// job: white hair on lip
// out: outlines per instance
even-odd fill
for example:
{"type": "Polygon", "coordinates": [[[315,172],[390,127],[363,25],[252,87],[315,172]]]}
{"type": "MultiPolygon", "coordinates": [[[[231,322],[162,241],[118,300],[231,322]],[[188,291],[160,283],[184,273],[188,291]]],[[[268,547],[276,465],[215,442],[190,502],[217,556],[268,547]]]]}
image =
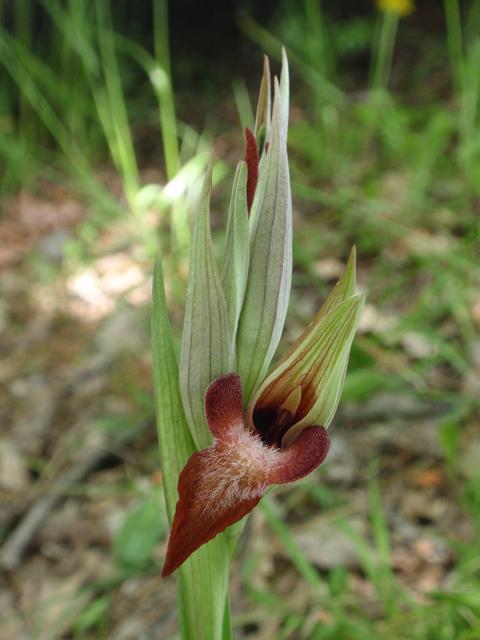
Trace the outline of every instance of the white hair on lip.
{"type": "Polygon", "coordinates": [[[198,503],[203,505],[202,511],[205,515],[227,510],[234,504],[261,496],[267,487],[268,472],[278,461],[280,450],[265,445],[257,434],[253,433],[246,429],[243,423],[238,423],[230,429],[226,438],[216,439],[213,446],[204,452],[204,460],[207,464],[197,487],[198,503]],[[212,465],[207,466],[209,457],[212,465]]]}

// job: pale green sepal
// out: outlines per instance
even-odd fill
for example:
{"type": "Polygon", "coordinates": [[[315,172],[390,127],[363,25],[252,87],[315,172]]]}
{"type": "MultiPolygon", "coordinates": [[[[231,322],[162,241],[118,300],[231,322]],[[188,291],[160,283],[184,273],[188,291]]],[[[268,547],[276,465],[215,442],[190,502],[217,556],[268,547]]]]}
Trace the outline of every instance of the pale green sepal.
{"type": "Polygon", "coordinates": [[[234,352],[225,298],[215,259],[211,237],[209,213],[212,166],[210,162],[205,182],[198,213],[194,223],[181,350],[180,365],[180,387],[186,418],[196,445],[200,449],[208,448],[213,438],[206,424],[204,413],[204,396],[207,387],[215,378],[234,369],[234,352]]]}
{"type": "Polygon", "coordinates": [[[338,407],[343,390],[347,370],[351,347],[351,341],[345,349],[335,369],[331,374],[323,392],[324,396],[323,403],[324,401],[325,406],[330,407],[330,413],[325,412],[324,421],[328,428],[334,417],[338,407]]]}
{"type": "MultiPolygon", "coordinates": [[[[309,326],[311,331],[321,319],[326,317],[332,310],[356,293],[356,248],[352,247],[346,267],[342,276],[330,293],[312,322],[309,326]]],[[[322,391],[324,405],[330,407],[330,414],[325,414],[323,425],[328,426],[332,420],[336,412],[343,389],[348,363],[351,344],[347,344],[344,350],[343,356],[339,360],[336,370],[331,374],[322,391]]],[[[306,337],[304,333],[289,350],[279,364],[283,363],[306,337]]]]}
{"type": "Polygon", "coordinates": [[[269,138],[270,127],[271,97],[271,78],[269,60],[265,54],[264,61],[263,72],[257,105],[254,132],[259,150],[260,155],[262,155],[265,141],[269,138]]]}
{"type": "MultiPolygon", "coordinates": [[[[165,298],[161,263],[158,259],[154,273],[152,327],[153,374],[155,393],[155,406],[162,472],[168,519],[172,523],[178,497],[177,486],[179,474],[195,448],[184,414],[178,380],[178,368],[172,338],[165,298]]],[[[221,640],[228,586],[229,552],[223,533],[195,552],[178,570],[179,605],[183,639],[210,640],[221,640]]]]}
{"type": "Polygon", "coordinates": [[[362,314],[364,299],[363,294],[357,294],[346,299],[325,316],[321,320],[306,338],[302,345],[286,360],[282,364],[283,372],[297,360],[301,363],[293,375],[299,379],[303,373],[313,366],[317,367],[315,378],[316,398],[312,407],[305,416],[288,431],[282,442],[283,447],[292,443],[301,431],[308,426],[321,425],[327,428],[332,420],[337,409],[343,387],[351,345],[362,314]]]}
{"type": "Polygon", "coordinates": [[[290,91],[289,86],[289,69],[288,60],[285,48],[282,46],[282,63],[280,81],[280,85],[282,108],[282,114],[284,131],[285,141],[287,141],[288,137],[289,113],[289,95],[290,91]]]}
{"type": "Polygon", "coordinates": [[[287,352],[255,393],[249,407],[249,419],[257,401],[269,386],[275,381],[275,390],[269,393],[277,393],[281,397],[286,397],[288,393],[301,383],[305,386],[306,374],[316,368],[316,401],[312,410],[288,432],[284,439],[284,444],[290,443],[304,427],[316,424],[327,427],[333,418],[339,403],[346,373],[351,345],[363,309],[363,296],[356,295],[356,254],[354,246],[349,257],[345,271],[340,280],[332,290],[312,321],[287,352]],[[289,375],[283,375],[287,370],[289,375]]]}
{"type": "Polygon", "coordinates": [[[353,246],[350,253],[344,273],[338,282],[329,294],[317,315],[314,321],[318,321],[319,317],[327,315],[330,311],[356,292],[356,248],[353,246]]]}
{"type": "Polygon", "coordinates": [[[234,343],[241,310],[244,298],[247,281],[249,256],[249,229],[247,199],[247,164],[242,160],[238,165],[234,180],[231,199],[228,213],[224,260],[221,272],[221,278],[224,290],[232,335],[232,342],[234,343]]]}
{"type": "MultiPolygon", "coordinates": [[[[338,305],[356,293],[356,250],[354,245],[350,253],[345,270],[341,277],[329,294],[320,309],[315,316],[306,329],[292,345],[276,365],[276,370],[280,370],[280,365],[289,357],[306,338],[308,333],[313,330],[318,323],[323,318],[338,305]]],[[[261,388],[265,388],[265,383],[261,388]]]]}
{"type": "Polygon", "coordinates": [[[243,381],[246,402],[266,372],[280,340],[287,310],[291,284],[292,268],[292,211],[288,159],[283,124],[280,90],[276,80],[272,120],[271,141],[267,152],[263,157],[259,180],[251,212],[250,260],[246,293],[237,335],[237,369],[243,381]]]}
{"type": "MultiPolygon", "coordinates": [[[[285,356],[263,382],[255,393],[248,408],[247,419],[251,423],[254,408],[259,400],[266,402],[269,396],[286,399],[291,392],[297,388],[301,388],[303,393],[313,393],[314,401],[309,411],[292,427],[288,430],[282,441],[282,446],[289,446],[304,428],[315,425],[328,427],[337,409],[343,387],[352,342],[363,310],[364,298],[362,294],[351,295],[334,306],[325,314],[322,307],[312,322],[289,350],[285,356]]],[[[348,270],[336,289],[338,296],[349,279],[348,270]]]]}

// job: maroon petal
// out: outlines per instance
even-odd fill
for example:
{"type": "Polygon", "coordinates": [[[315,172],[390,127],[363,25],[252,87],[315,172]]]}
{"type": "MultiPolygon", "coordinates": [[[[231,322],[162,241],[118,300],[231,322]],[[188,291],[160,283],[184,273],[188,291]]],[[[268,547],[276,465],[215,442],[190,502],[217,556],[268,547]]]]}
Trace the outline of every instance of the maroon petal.
{"type": "Polygon", "coordinates": [[[220,438],[235,426],[240,426],[243,428],[244,423],[243,402],[243,391],[240,377],[235,373],[230,373],[217,378],[207,389],[205,396],[205,412],[208,425],[212,433],[216,438],[220,438]]]}
{"type": "Polygon", "coordinates": [[[229,374],[219,378],[211,384],[206,393],[206,417],[215,439],[214,444],[209,448],[193,454],[179,476],[178,489],[179,495],[162,575],[166,577],[182,564],[194,551],[252,510],[270,484],[288,482],[301,478],[317,467],[324,459],[328,450],[328,435],[323,427],[306,428],[291,447],[285,450],[265,445],[257,434],[250,431],[245,425],[242,407],[242,386],[238,374],[229,374]]]}
{"type": "Polygon", "coordinates": [[[270,471],[267,480],[268,484],[281,484],[295,481],[309,474],[323,462],[329,450],[329,439],[327,431],[323,426],[313,426],[305,429],[289,448],[282,450],[277,463],[270,471]]]}
{"type": "Polygon", "coordinates": [[[163,577],[170,575],[196,550],[230,525],[239,520],[252,510],[259,500],[264,490],[261,486],[256,492],[254,488],[242,487],[231,478],[235,466],[220,462],[220,456],[215,447],[193,454],[180,475],[178,487],[180,498],[177,504],[165,562],[162,572],[163,577]]]}
{"type": "Polygon", "coordinates": [[[252,131],[248,127],[245,130],[246,143],[245,158],[247,165],[247,204],[248,212],[250,212],[253,202],[258,179],[259,161],[259,156],[258,149],[255,137],[252,131]]]}

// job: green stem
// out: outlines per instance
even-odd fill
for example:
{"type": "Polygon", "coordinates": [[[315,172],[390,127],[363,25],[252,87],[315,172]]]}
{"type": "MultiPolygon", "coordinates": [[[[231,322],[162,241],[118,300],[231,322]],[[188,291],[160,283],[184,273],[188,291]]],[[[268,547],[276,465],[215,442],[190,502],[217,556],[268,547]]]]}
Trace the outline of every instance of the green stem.
{"type": "Polygon", "coordinates": [[[386,10],[383,14],[378,41],[375,46],[374,57],[374,65],[371,85],[374,90],[385,89],[388,83],[391,71],[394,50],[399,18],[398,13],[386,10]]]}
{"type": "Polygon", "coordinates": [[[160,115],[160,120],[167,175],[169,181],[178,173],[180,166],[180,159],[178,145],[174,99],[172,85],[172,81],[169,48],[168,19],[168,5],[167,0],[155,0],[153,5],[154,15],[154,35],[155,55],[160,68],[156,70],[157,78],[151,78],[161,96],[160,115]]]}
{"type": "Polygon", "coordinates": [[[136,198],[140,185],[138,168],[123,90],[117,58],[110,5],[106,3],[96,5],[97,11],[97,28],[96,33],[99,49],[105,87],[105,93],[98,87],[93,89],[97,107],[103,115],[103,123],[112,156],[117,167],[122,176],[124,190],[132,210],[136,211],[136,198]]]}
{"type": "Polygon", "coordinates": [[[460,12],[458,0],[444,0],[445,13],[447,33],[447,43],[453,83],[455,91],[460,92],[463,86],[464,66],[463,41],[460,12]]]}
{"type": "Polygon", "coordinates": [[[227,593],[225,605],[225,609],[224,613],[222,635],[222,640],[233,640],[233,634],[231,622],[230,601],[227,593]]]}
{"type": "MultiPolygon", "coordinates": [[[[29,2],[18,2],[13,4],[14,10],[15,38],[28,50],[32,50],[32,7],[29,2]]],[[[19,136],[26,138],[29,132],[32,128],[32,112],[31,108],[24,96],[20,91],[19,100],[19,109],[18,120],[19,136]]]]}
{"type": "Polygon", "coordinates": [[[308,29],[306,38],[310,59],[320,74],[324,77],[328,77],[328,67],[326,57],[327,50],[323,31],[321,3],[316,0],[305,0],[304,7],[306,22],[308,29]]]}

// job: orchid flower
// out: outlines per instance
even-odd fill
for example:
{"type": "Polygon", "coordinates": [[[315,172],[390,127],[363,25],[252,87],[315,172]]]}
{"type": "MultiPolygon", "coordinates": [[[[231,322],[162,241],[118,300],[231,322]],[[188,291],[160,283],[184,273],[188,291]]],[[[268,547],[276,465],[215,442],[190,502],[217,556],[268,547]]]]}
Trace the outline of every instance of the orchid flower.
{"type": "Polygon", "coordinates": [[[272,107],[269,63],[266,58],[254,128],[246,130],[246,158],[238,163],[228,213],[223,266],[218,270],[210,232],[209,207],[212,168],[210,164],[193,231],[180,361],[178,367],[168,321],[160,261],[155,272],[153,318],[152,322],[157,421],[161,450],[167,511],[172,528],[162,575],[167,576],[179,568],[186,616],[204,631],[202,638],[222,638],[222,607],[226,599],[231,551],[238,532],[221,533],[250,513],[270,486],[295,481],[314,471],[324,460],[330,447],[327,429],[334,416],[341,396],[351,346],[363,307],[363,295],[356,293],[355,250],[351,252],[344,274],[304,332],[270,371],[270,366],[282,335],[289,300],[292,274],[292,210],[287,149],[289,82],[287,58],[283,51],[281,79],[274,78],[274,97],[272,107]]]}
{"type": "Polygon", "coordinates": [[[311,324],[258,389],[245,414],[241,378],[234,372],[218,377],[208,388],[205,395],[205,417],[215,442],[209,447],[193,454],[180,474],[178,485],[179,496],[162,576],[168,576],[195,550],[252,510],[270,485],[292,482],[306,476],[322,463],[329,449],[329,440],[326,429],[336,409],[346,368],[349,350],[362,308],[362,296],[353,293],[355,256],[353,250],[346,273],[311,324]]]}
{"type": "Polygon", "coordinates": [[[242,518],[254,508],[269,485],[291,482],[308,474],[324,460],[330,445],[325,427],[317,426],[306,428],[291,447],[285,450],[266,444],[258,432],[249,431],[244,418],[242,386],[238,374],[232,373],[219,378],[208,387],[205,400],[207,421],[215,440],[211,447],[200,452],[194,453],[181,473],[178,486],[180,498],[177,506],[164,568],[161,575],[168,576],[194,551],[229,526],[242,518]]]}

